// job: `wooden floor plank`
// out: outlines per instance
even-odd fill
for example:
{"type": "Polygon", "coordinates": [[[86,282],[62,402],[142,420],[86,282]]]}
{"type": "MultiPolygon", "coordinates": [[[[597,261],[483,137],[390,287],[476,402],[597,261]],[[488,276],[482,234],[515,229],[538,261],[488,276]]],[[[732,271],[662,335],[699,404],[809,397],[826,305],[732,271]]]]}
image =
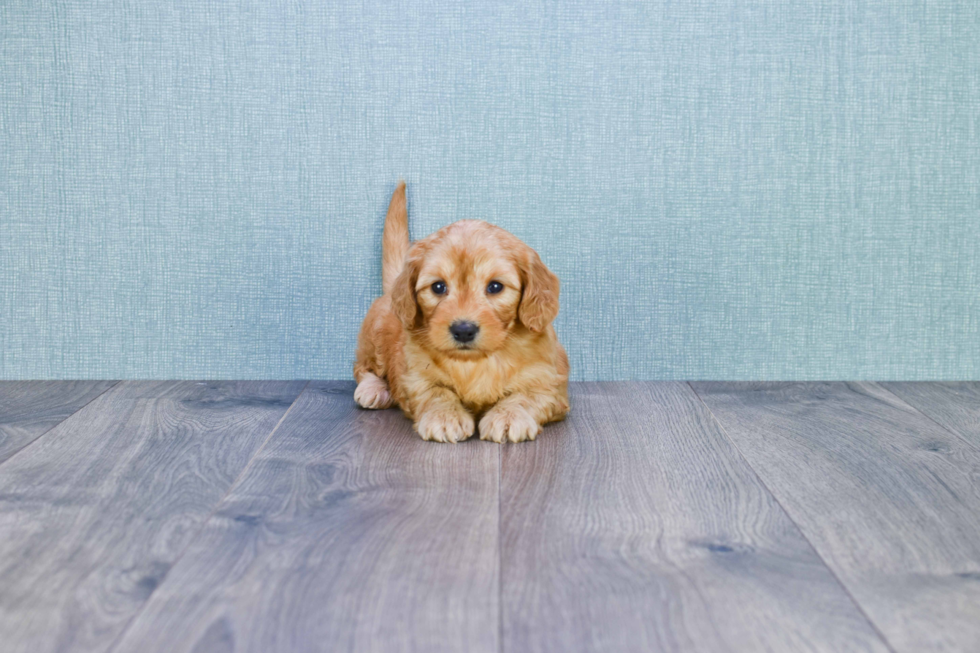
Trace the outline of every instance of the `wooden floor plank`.
{"type": "Polygon", "coordinates": [[[884,387],[944,427],[956,433],[974,445],[980,446],[980,382],[904,382],[900,383],[882,383],[884,387]]]}
{"type": "Polygon", "coordinates": [[[3,652],[105,651],[140,608],[305,385],[301,382],[122,382],[87,405],[0,468],[0,632],[3,652]]]}
{"type": "Polygon", "coordinates": [[[686,383],[591,383],[573,385],[572,411],[566,422],[547,428],[536,442],[504,448],[501,483],[501,566],[504,651],[515,653],[546,651],[883,651],[887,648],[861,612],[734,448],[686,383]]]}
{"type": "Polygon", "coordinates": [[[0,464],[9,458],[114,385],[116,381],[0,381],[0,464]]]}
{"type": "Polygon", "coordinates": [[[874,383],[699,383],[693,385],[740,450],[893,647],[902,651],[980,651],[980,451],[874,383]]]}
{"type": "Polygon", "coordinates": [[[498,486],[499,446],[475,440],[453,445],[422,442],[398,410],[364,411],[352,402],[353,383],[328,382],[311,384],[204,529],[114,650],[131,653],[345,651],[492,652],[498,651],[498,486]]]}

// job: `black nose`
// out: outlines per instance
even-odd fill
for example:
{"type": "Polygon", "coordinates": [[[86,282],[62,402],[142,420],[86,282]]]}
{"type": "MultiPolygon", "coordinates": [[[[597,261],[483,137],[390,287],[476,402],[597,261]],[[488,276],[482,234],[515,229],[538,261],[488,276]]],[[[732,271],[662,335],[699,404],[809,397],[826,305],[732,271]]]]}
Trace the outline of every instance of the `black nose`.
{"type": "Polygon", "coordinates": [[[474,340],[479,330],[479,326],[471,322],[462,321],[452,323],[449,329],[455,341],[462,343],[468,343],[474,340]]]}

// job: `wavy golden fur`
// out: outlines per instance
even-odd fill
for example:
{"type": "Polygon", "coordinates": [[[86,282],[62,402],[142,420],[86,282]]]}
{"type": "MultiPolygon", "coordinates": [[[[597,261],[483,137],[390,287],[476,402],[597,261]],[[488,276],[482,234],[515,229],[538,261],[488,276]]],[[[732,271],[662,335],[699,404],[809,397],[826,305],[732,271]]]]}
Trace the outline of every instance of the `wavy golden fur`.
{"type": "Polygon", "coordinates": [[[459,442],[473,435],[477,419],[481,439],[497,442],[533,440],[547,422],[563,419],[570,408],[567,393],[568,360],[551,324],[559,310],[559,281],[534,250],[503,229],[481,221],[463,220],[448,226],[410,246],[404,183],[398,185],[391,200],[384,230],[382,276],[384,293],[370,308],[360,331],[354,373],[356,382],[355,399],[363,408],[382,409],[398,404],[424,440],[459,442]],[[478,330],[462,341],[450,331],[462,323],[478,330]]]}

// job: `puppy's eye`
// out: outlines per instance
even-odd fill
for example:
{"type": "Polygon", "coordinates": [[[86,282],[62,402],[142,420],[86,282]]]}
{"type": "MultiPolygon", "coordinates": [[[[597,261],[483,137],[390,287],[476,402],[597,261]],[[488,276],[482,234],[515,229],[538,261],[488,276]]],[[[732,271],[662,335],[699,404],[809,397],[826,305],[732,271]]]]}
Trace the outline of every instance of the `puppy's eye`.
{"type": "Polygon", "coordinates": [[[488,284],[487,289],[487,294],[496,294],[501,292],[504,288],[503,284],[497,281],[493,281],[488,284]]]}
{"type": "Polygon", "coordinates": [[[431,287],[432,292],[437,295],[442,295],[446,293],[447,289],[446,285],[443,281],[438,281],[433,283],[431,287]]]}

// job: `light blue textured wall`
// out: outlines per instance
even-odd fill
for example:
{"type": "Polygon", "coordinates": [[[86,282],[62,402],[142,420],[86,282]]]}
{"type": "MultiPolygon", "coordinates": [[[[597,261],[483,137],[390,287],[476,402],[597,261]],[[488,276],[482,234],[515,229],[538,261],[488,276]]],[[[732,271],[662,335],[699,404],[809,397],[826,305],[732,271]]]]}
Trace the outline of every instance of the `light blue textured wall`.
{"type": "Polygon", "coordinates": [[[408,180],[412,233],[419,237],[455,219],[481,217],[501,225],[530,242],[564,281],[558,330],[569,348],[575,378],[889,378],[980,378],[980,4],[974,0],[650,1],[377,2],[164,0],[1,0],[0,25],[0,377],[347,377],[360,319],[379,287],[380,234],[388,196],[400,175],[408,180]]]}

